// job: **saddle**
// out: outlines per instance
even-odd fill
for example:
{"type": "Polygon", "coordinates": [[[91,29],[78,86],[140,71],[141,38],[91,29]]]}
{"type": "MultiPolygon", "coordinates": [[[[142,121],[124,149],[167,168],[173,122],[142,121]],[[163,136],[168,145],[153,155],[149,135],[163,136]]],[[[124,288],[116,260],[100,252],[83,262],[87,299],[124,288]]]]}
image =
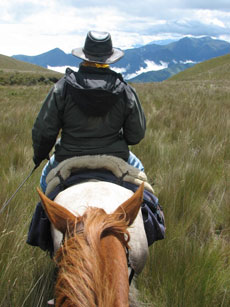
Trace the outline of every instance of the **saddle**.
{"type": "Polygon", "coordinates": [[[47,184],[46,195],[50,194],[55,188],[59,184],[73,175],[85,171],[90,173],[93,170],[99,173],[105,171],[111,172],[117,179],[122,179],[123,181],[131,183],[138,186],[144,183],[145,189],[152,193],[154,193],[152,186],[148,182],[146,174],[138,169],[130,165],[122,159],[114,156],[102,155],[87,155],[85,156],[75,157],[62,161],[57,167],[50,171],[46,179],[47,184]]]}

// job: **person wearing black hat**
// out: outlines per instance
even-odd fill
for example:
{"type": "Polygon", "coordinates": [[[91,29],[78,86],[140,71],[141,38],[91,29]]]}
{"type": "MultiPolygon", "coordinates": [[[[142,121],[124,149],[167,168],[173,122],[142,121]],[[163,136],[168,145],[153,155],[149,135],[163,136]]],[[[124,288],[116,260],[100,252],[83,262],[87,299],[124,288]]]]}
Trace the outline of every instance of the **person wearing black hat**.
{"type": "Polygon", "coordinates": [[[44,167],[41,178],[41,186],[44,193],[46,188],[46,177],[49,171],[62,161],[75,156],[103,154],[116,156],[121,158],[139,169],[143,170],[143,165],[135,155],[129,151],[128,145],[133,145],[137,144],[144,138],[146,127],[146,122],[144,113],[136,93],[134,89],[124,81],[121,75],[110,69],[109,64],[115,63],[124,56],[124,52],[117,48],[113,47],[110,34],[106,32],[89,31],[83,48],[76,48],[71,51],[73,55],[83,60],[77,73],[67,67],[65,75],[53,87],[46,98],[37,117],[32,130],[32,137],[34,153],[33,160],[37,167],[43,160],[49,157],[49,153],[55,144],[55,150],[54,154],[44,167]],[[61,130],[61,136],[57,142],[57,136],[61,130]]]}

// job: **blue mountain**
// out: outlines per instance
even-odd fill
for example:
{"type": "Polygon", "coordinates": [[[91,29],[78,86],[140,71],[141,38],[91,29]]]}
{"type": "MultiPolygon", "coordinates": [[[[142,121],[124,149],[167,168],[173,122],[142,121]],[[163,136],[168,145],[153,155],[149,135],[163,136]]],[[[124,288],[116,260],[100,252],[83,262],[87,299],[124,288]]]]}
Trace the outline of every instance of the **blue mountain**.
{"type": "MultiPolygon", "coordinates": [[[[202,62],[209,59],[230,53],[230,45],[228,42],[207,37],[197,38],[185,37],[177,41],[162,45],[163,44],[150,44],[136,48],[125,50],[125,56],[118,62],[112,65],[112,68],[121,70],[126,79],[130,76],[135,76],[139,75],[139,81],[141,74],[148,74],[141,78],[147,82],[153,79],[149,77],[154,75],[154,80],[161,81],[167,79],[175,70],[175,73],[199,62],[202,62]],[[161,70],[149,72],[150,68],[147,66],[152,63],[153,64],[158,65],[158,70],[160,66],[163,66],[161,70]]],[[[56,48],[45,53],[36,56],[14,55],[13,58],[45,67],[50,66],[78,66],[81,60],[69,54],[67,54],[58,48],[56,48]]],[[[132,79],[135,83],[135,79],[132,79]]]]}
{"type": "Polygon", "coordinates": [[[60,66],[78,66],[81,60],[75,57],[71,55],[73,54],[67,54],[59,48],[55,48],[45,53],[38,55],[34,56],[20,55],[13,55],[13,58],[26,62],[28,62],[34,64],[47,68],[47,66],[51,66],[55,67],[60,66]]]}

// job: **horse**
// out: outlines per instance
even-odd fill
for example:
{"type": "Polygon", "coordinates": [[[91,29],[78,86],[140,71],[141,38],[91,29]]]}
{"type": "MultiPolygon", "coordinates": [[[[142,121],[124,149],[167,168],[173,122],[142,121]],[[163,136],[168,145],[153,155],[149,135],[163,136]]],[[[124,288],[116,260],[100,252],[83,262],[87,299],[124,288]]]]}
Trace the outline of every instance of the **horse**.
{"type": "Polygon", "coordinates": [[[130,261],[138,275],[142,270],[148,257],[148,247],[140,208],[143,198],[144,185],[142,183],[135,193],[121,186],[112,183],[99,181],[81,183],[68,188],[57,195],[55,199],[51,200],[38,189],[43,207],[51,223],[51,231],[53,239],[55,255],[54,259],[57,265],[58,271],[55,288],[55,306],[70,307],[92,307],[96,306],[105,307],[120,307],[130,306],[129,299],[129,277],[127,256],[130,255],[130,261]]]}

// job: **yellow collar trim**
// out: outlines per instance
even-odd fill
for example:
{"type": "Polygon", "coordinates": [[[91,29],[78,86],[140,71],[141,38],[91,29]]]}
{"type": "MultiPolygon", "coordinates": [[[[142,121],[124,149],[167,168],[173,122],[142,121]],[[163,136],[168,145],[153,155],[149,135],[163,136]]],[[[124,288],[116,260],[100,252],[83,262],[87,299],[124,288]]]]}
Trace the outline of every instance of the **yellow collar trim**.
{"type": "Polygon", "coordinates": [[[92,62],[84,61],[83,64],[83,66],[87,66],[99,68],[109,68],[109,65],[107,64],[96,63],[92,62]]]}

